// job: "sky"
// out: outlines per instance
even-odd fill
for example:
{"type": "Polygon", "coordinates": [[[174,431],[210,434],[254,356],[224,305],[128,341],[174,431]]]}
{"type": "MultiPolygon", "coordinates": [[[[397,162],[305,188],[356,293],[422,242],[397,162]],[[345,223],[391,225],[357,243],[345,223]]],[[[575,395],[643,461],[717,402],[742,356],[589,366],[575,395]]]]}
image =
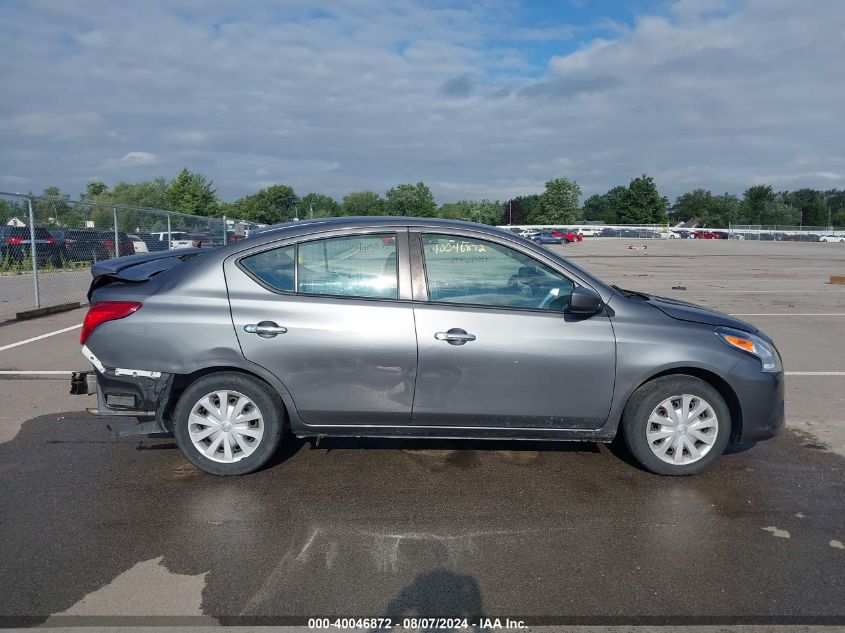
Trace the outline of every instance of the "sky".
{"type": "Polygon", "coordinates": [[[300,195],[313,191],[340,198],[347,192],[369,189],[381,192],[401,182],[426,181],[439,202],[467,199],[504,199],[542,191],[544,182],[557,176],[576,179],[586,198],[647,172],[670,199],[698,187],[737,194],[753,184],[771,184],[777,189],[845,187],[845,0],[579,0],[458,2],[401,0],[170,1],[0,0],[0,191],[37,191],[54,184],[75,198],[91,179],[114,183],[175,175],[183,167],[206,174],[225,201],[280,183],[292,185],[300,195]]]}

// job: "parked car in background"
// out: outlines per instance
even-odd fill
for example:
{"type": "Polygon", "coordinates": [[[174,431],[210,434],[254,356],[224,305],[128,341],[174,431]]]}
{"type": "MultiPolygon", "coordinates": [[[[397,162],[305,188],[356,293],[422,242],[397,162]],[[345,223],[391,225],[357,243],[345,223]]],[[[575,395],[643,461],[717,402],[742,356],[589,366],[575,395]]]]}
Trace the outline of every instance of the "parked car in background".
{"type": "Polygon", "coordinates": [[[556,229],[551,232],[551,236],[560,238],[566,243],[572,243],[578,241],[578,237],[575,233],[568,229],[556,229]]]}
{"type": "Polygon", "coordinates": [[[83,353],[94,369],[73,375],[72,394],[97,393],[96,414],[141,417],[138,433],[171,432],[188,461],[211,474],[230,475],[249,473],[267,464],[289,432],[299,437],[362,436],[612,441],[618,434],[641,467],[662,475],[690,475],[710,466],[731,442],[753,443],[777,435],[784,421],[784,371],[773,341],[753,325],[708,308],[609,285],[549,249],[488,226],[430,218],[339,218],[285,224],[224,248],[141,255],[102,262],[93,267],[89,310],[80,333],[83,353]]]}
{"type": "Polygon", "coordinates": [[[708,230],[700,230],[695,232],[695,239],[723,239],[719,233],[708,230]]]}
{"type": "Polygon", "coordinates": [[[193,241],[189,233],[185,231],[179,230],[177,231],[165,232],[154,232],[147,234],[141,234],[140,236],[147,246],[150,252],[157,252],[180,248],[188,248],[193,246],[193,241]],[[168,234],[170,237],[170,246],[168,249],[168,234]]]}
{"type": "Polygon", "coordinates": [[[140,236],[133,234],[128,234],[128,237],[132,242],[135,254],[148,253],[149,251],[147,244],[142,240],[140,236]]]}
{"type": "Polygon", "coordinates": [[[600,235],[600,230],[596,228],[581,228],[576,232],[583,237],[594,237],[600,235]]]}
{"type": "Polygon", "coordinates": [[[34,249],[36,265],[43,267],[53,259],[56,241],[46,228],[34,228],[35,242],[33,246],[31,227],[0,226],[0,263],[5,264],[22,265],[26,260],[30,259],[34,249]]]}
{"type": "Polygon", "coordinates": [[[739,233],[733,233],[733,232],[729,234],[729,239],[734,240],[745,240],[746,238],[745,234],[739,233]]]}
{"type": "Polygon", "coordinates": [[[117,257],[123,257],[129,255],[134,255],[135,251],[133,242],[125,232],[118,232],[118,236],[117,249],[115,246],[115,236],[114,231],[106,230],[99,233],[100,238],[104,247],[108,253],[110,258],[117,257]]]}
{"type": "Polygon", "coordinates": [[[658,237],[662,239],[679,239],[680,237],[678,234],[670,230],[660,231],[657,234],[658,237]]]}
{"type": "Polygon", "coordinates": [[[541,233],[538,235],[533,237],[532,239],[535,243],[542,244],[560,244],[563,242],[563,238],[560,236],[555,236],[549,233],[541,233]]]}
{"type": "Polygon", "coordinates": [[[845,243],[845,235],[835,235],[832,234],[828,235],[824,235],[818,238],[820,242],[831,243],[845,243]]]}
{"type": "Polygon", "coordinates": [[[66,263],[95,262],[107,259],[111,256],[103,243],[102,232],[94,229],[58,229],[54,231],[62,235],[59,245],[58,259],[66,263]]]}
{"type": "Polygon", "coordinates": [[[602,237],[620,237],[622,232],[618,229],[607,227],[601,230],[600,235],[602,237]]]}

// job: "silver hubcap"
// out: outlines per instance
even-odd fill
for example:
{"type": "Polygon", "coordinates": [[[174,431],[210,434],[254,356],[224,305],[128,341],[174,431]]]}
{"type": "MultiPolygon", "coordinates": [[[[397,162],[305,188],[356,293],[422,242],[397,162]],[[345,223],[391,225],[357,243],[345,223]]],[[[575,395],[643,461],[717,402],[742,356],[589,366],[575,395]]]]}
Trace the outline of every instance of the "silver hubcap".
{"type": "Polygon", "coordinates": [[[195,448],[206,457],[214,461],[224,463],[234,463],[251,454],[260,444],[264,431],[263,416],[255,403],[245,395],[234,391],[222,390],[205,395],[192,408],[188,421],[190,438],[195,448]]]}
{"type": "Polygon", "coordinates": [[[708,402],[697,396],[688,393],[667,398],[655,407],[650,416],[646,431],[647,441],[653,453],[663,461],[675,465],[684,465],[694,463],[706,455],[715,443],[718,432],[718,419],[714,409],[708,402]]]}

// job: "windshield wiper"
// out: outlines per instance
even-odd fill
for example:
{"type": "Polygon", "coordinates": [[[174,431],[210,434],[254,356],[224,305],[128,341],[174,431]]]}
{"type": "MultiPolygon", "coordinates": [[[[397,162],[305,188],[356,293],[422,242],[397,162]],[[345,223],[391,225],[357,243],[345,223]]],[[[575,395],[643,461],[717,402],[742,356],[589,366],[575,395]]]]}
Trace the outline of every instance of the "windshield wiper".
{"type": "Polygon", "coordinates": [[[647,300],[651,298],[650,295],[640,292],[622,288],[617,285],[610,285],[613,289],[619,292],[628,298],[635,297],[641,298],[647,300]]]}

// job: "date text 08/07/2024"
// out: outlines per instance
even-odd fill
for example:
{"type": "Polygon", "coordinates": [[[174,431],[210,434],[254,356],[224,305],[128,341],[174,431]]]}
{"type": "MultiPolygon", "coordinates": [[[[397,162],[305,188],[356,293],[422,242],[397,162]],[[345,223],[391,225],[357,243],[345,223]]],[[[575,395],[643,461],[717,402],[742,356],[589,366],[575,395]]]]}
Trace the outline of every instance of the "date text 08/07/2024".
{"type": "Polygon", "coordinates": [[[412,630],[427,629],[425,630],[438,629],[449,630],[474,628],[479,629],[522,629],[526,626],[523,620],[519,620],[507,618],[480,618],[476,619],[464,618],[404,618],[400,620],[384,617],[376,618],[309,618],[308,623],[308,629],[359,629],[386,630],[397,628],[412,630]]]}

